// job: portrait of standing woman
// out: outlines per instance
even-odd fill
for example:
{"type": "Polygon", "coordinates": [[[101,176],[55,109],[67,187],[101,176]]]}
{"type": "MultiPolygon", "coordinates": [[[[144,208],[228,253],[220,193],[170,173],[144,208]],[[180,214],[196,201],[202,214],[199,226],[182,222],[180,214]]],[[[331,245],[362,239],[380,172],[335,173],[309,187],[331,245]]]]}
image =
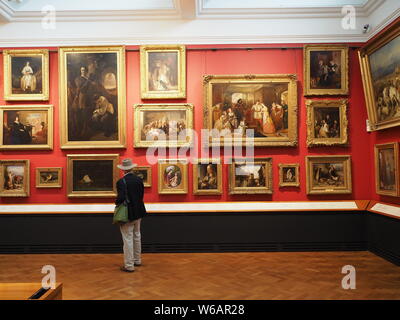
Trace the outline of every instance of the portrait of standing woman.
{"type": "Polygon", "coordinates": [[[144,191],[144,185],[142,180],[133,173],[132,169],[137,165],[133,163],[131,159],[128,158],[123,160],[121,165],[116,166],[124,172],[124,176],[117,181],[117,197],[115,203],[118,206],[127,200],[128,214],[128,222],[121,225],[120,229],[123,241],[124,265],[119,270],[126,272],[132,272],[135,270],[135,266],[141,266],[141,234],[140,230],[141,224],[141,219],[145,216],[146,212],[145,206],[143,201],[144,191]]]}

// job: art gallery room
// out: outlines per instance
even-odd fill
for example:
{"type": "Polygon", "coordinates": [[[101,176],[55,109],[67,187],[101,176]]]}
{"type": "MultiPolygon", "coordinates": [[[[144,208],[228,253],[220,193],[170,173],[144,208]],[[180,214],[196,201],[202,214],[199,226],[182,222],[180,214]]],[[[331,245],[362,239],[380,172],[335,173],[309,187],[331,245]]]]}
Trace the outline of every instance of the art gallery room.
{"type": "MultiPolygon", "coordinates": [[[[400,300],[400,1],[396,0],[133,0],[0,0],[0,252],[0,300],[94,300],[171,301],[207,300],[234,301],[219,313],[246,316],[246,300],[400,300]]],[[[173,310],[154,308],[154,314],[172,314],[173,310]]]]}

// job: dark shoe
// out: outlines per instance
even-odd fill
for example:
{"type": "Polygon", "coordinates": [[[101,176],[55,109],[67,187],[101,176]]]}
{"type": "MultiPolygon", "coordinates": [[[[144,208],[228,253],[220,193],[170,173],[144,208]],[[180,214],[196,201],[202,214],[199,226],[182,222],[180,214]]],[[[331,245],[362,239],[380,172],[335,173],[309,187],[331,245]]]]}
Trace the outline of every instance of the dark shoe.
{"type": "Polygon", "coordinates": [[[134,263],[134,266],[141,266],[143,264],[139,263],[134,263]]]}
{"type": "Polygon", "coordinates": [[[119,268],[121,269],[120,270],[124,272],[128,272],[131,273],[135,271],[133,270],[131,270],[127,269],[123,266],[119,268]]]}

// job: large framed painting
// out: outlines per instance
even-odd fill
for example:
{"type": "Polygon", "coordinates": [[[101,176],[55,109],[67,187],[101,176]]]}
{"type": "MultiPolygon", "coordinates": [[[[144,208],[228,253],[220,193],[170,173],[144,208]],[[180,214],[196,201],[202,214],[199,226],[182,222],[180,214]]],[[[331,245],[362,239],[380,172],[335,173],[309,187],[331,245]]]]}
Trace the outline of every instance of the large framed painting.
{"type": "Polygon", "coordinates": [[[204,142],[211,146],[233,145],[254,143],[254,146],[296,146],[298,141],[297,134],[297,84],[295,75],[206,75],[203,81],[205,98],[204,109],[204,128],[210,130],[209,139],[204,142]]]}
{"type": "Polygon", "coordinates": [[[306,168],[307,176],[306,180],[307,184],[307,194],[348,194],[352,193],[351,156],[345,155],[330,155],[328,156],[306,156],[306,168]]]}
{"type": "Polygon", "coordinates": [[[304,45],[304,95],[348,95],[348,47],[341,45],[304,45]]]}
{"type": "Polygon", "coordinates": [[[49,99],[49,54],[47,49],[30,49],[28,50],[3,50],[4,72],[4,99],[11,101],[35,101],[37,100],[44,101],[49,99]]]}
{"type": "Polygon", "coordinates": [[[366,45],[359,51],[359,55],[366,105],[368,114],[369,126],[372,131],[379,130],[400,125],[400,80],[399,76],[400,70],[400,22],[399,22],[386,31],[380,36],[366,45]]]}
{"type": "Polygon", "coordinates": [[[375,145],[375,173],[376,189],[376,193],[381,195],[396,196],[400,196],[399,181],[399,161],[400,163],[399,154],[399,147],[397,142],[382,144],[375,145]]]}
{"type": "Polygon", "coordinates": [[[119,156],[118,154],[91,154],[81,155],[76,154],[72,155],[67,155],[67,193],[68,197],[117,197],[116,185],[119,175],[119,171],[117,167],[119,156]]]}
{"type": "Polygon", "coordinates": [[[53,106],[49,105],[28,105],[30,106],[18,105],[11,106],[0,106],[0,123],[2,127],[0,131],[0,149],[7,150],[53,150],[53,106]]]}
{"type": "Polygon", "coordinates": [[[188,194],[188,165],[187,160],[183,159],[160,159],[158,162],[158,194],[188,194]]]}
{"type": "Polygon", "coordinates": [[[197,159],[193,166],[193,193],[196,195],[218,195],[222,194],[222,189],[223,185],[222,178],[222,165],[220,159],[197,159]]]}
{"type": "Polygon", "coordinates": [[[45,168],[36,168],[36,188],[61,188],[62,186],[62,168],[60,167],[53,167],[51,168],[47,167],[45,168]]]}
{"type": "Polygon", "coordinates": [[[340,99],[338,100],[306,100],[307,112],[307,146],[311,147],[314,146],[333,146],[337,145],[344,146],[348,146],[348,131],[347,108],[347,99],[340,99]]]}
{"type": "Polygon", "coordinates": [[[0,197],[28,197],[30,194],[30,164],[29,160],[0,160],[0,197]]]}
{"type": "Polygon", "coordinates": [[[152,185],[152,170],[150,166],[137,166],[132,169],[133,173],[139,177],[143,181],[144,187],[151,187],[152,185]]]}
{"type": "Polygon", "coordinates": [[[272,158],[254,158],[250,159],[234,159],[229,166],[229,194],[273,194],[273,188],[272,163],[272,158]]]}
{"type": "Polygon", "coordinates": [[[298,187],[300,186],[299,173],[299,165],[298,163],[292,164],[282,164],[282,163],[278,165],[279,169],[279,187],[298,187]]]}
{"type": "Polygon", "coordinates": [[[141,99],[167,99],[186,98],[186,48],[182,45],[144,45],[140,47],[140,61],[141,83],[141,99]]]}
{"type": "Polygon", "coordinates": [[[151,147],[176,147],[191,146],[193,141],[193,105],[189,104],[136,104],[134,107],[134,145],[136,148],[151,147]]]}
{"type": "Polygon", "coordinates": [[[110,47],[72,47],[59,49],[60,99],[60,136],[62,149],[117,148],[125,148],[126,101],[125,74],[125,50],[123,46],[110,47]]]}

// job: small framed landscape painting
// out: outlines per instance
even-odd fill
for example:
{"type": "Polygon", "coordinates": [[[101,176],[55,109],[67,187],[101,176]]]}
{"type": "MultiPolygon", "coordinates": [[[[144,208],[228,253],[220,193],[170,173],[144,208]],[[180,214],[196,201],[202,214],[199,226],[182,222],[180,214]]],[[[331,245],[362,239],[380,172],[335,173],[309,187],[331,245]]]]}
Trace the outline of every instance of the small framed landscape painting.
{"type": "Polygon", "coordinates": [[[399,183],[399,147],[397,141],[392,143],[381,144],[375,145],[375,173],[376,189],[376,193],[381,195],[396,196],[400,196],[399,183]]]}
{"type": "Polygon", "coordinates": [[[119,176],[119,172],[117,167],[119,156],[118,154],[95,154],[79,155],[67,155],[67,191],[68,197],[117,197],[116,184],[119,176]]]}
{"type": "Polygon", "coordinates": [[[254,158],[252,159],[235,159],[229,166],[229,194],[272,194],[273,190],[272,167],[272,158],[254,158]]]}
{"type": "Polygon", "coordinates": [[[36,188],[61,188],[62,186],[62,168],[60,167],[55,167],[53,168],[36,168],[36,188]]]}
{"type": "Polygon", "coordinates": [[[0,160],[0,197],[28,197],[30,193],[30,164],[29,160],[0,160]]]}
{"type": "Polygon", "coordinates": [[[300,186],[299,173],[299,164],[297,163],[295,164],[279,164],[279,186],[282,187],[298,187],[300,186]]]}
{"type": "Polygon", "coordinates": [[[306,156],[307,186],[307,194],[348,194],[352,193],[351,156],[345,155],[332,155],[328,156],[306,156]]]}

